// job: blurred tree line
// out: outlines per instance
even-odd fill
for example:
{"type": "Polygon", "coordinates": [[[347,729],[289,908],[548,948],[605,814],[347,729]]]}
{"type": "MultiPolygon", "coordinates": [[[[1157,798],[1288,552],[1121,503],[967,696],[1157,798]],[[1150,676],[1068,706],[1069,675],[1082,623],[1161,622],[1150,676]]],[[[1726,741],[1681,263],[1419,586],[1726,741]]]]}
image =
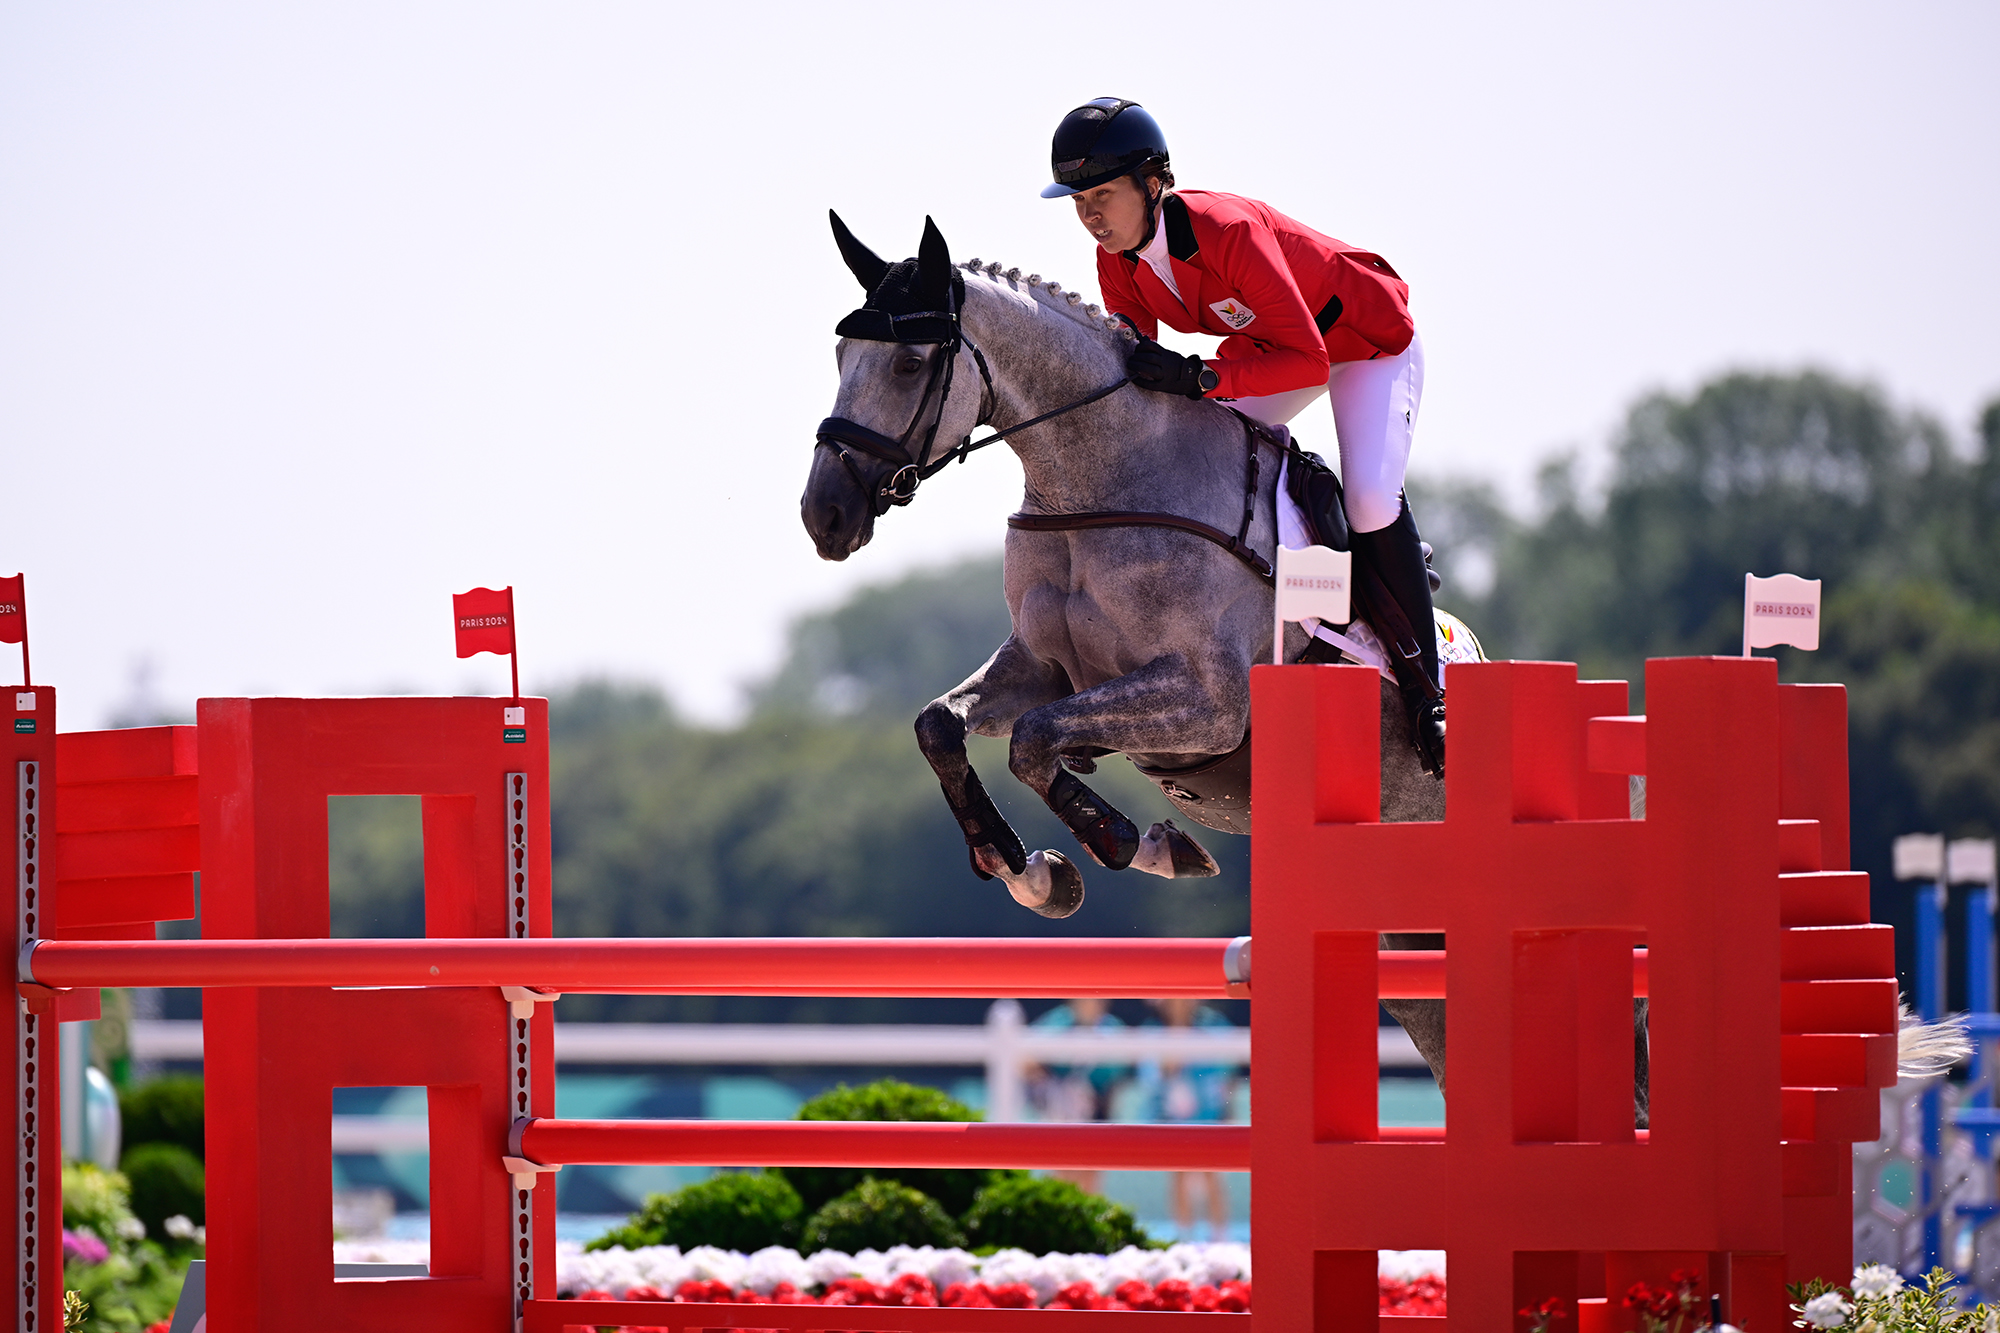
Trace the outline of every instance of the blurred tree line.
{"type": "Polygon", "coordinates": [[[1534,513],[1516,517],[1481,484],[1420,487],[1413,503],[1447,580],[1441,601],[1469,619],[1492,657],[1578,661],[1587,677],[1630,679],[1635,710],[1643,710],[1643,661],[1650,656],[1740,653],[1743,575],[1789,572],[1826,581],[1820,650],[1774,649],[1784,681],[1844,682],[1849,688],[1852,845],[1855,867],[1872,872],[1877,920],[1907,922],[1906,893],[1890,880],[1889,841],[1906,831],[1992,837],[2000,809],[2000,399],[1983,410],[1968,449],[1922,412],[1898,410],[1873,388],[1820,373],[1721,376],[1684,397],[1659,392],[1635,404],[1614,440],[1606,478],[1587,494],[1573,455],[1542,467],[1534,513]]]}
{"type": "MultiPolygon", "coordinates": [[[[1827,580],[1821,651],[1776,650],[1785,681],[1843,681],[1850,687],[1854,862],[1873,873],[1878,919],[1898,921],[1904,895],[1888,880],[1889,839],[1907,831],[1992,835],[2000,798],[2000,401],[1984,411],[1969,449],[1924,414],[1897,409],[1870,386],[1808,374],[1722,376],[1686,395],[1652,394],[1629,410],[1600,483],[1586,487],[1574,456],[1544,465],[1532,513],[1515,514],[1484,484],[1413,485],[1413,504],[1447,581],[1440,602],[1469,620],[1493,657],[1577,660],[1587,676],[1631,679],[1640,711],[1646,656],[1739,652],[1743,574],[1786,572],[1827,580]]],[[[1248,930],[1247,843],[1218,833],[1201,837],[1225,868],[1219,879],[1175,882],[1085,867],[1090,897],[1069,922],[1042,921],[969,872],[961,840],[909,729],[918,708],[975,669],[1008,632],[997,556],[910,575],[794,624],[781,666],[753,692],[748,718],[726,729],[689,722],[655,689],[606,681],[582,683],[551,699],[556,933],[570,935],[1233,934],[1248,930]]],[[[341,798],[332,813],[336,934],[421,934],[419,834],[415,798],[341,798]]],[[[977,1019],[984,1003],[579,997],[565,1003],[565,1017],[977,1019]]],[[[1076,851],[1069,836],[1006,770],[1004,744],[973,738],[973,761],[1028,845],[1076,851]]],[[[1151,785],[1115,759],[1093,781],[1142,825],[1173,813],[1151,785]]]]}

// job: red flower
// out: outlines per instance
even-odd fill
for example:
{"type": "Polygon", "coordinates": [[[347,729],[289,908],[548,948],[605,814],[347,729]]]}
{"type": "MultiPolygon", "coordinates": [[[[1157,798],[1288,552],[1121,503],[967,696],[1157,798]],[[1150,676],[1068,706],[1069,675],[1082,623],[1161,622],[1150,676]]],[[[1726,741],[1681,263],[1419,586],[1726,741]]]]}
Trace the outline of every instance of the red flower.
{"type": "Polygon", "coordinates": [[[788,1282],[780,1282],[773,1290],[770,1297],[771,1303],[782,1304],[819,1304],[810,1294],[801,1292],[795,1285],[788,1282]]]}
{"type": "Polygon", "coordinates": [[[1109,1309],[1113,1306],[1110,1299],[1098,1293],[1089,1282],[1078,1281],[1061,1288],[1046,1308],[1051,1309],[1080,1310],[1109,1309]]]}
{"type": "Polygon", "coordinates": [[[931,1279],[920,1273],[905,1273],[895,1278],[886,1291],[887,1304],[906,1307],[936,1307],[939,1303],[937,1291],[931,1279]]]}
{"type": "Polygon", "coordinates": [[[1121,1308],[1137,1310],[1159,1310],[1163,1308],[1159,1303],[1153,1288],[1141,1280],[1131,1279],[1118,1285],[1112,1294],[1121,1308]]]}
{"type": "Polygon", "coordinates": [[[993,1306],[997,1308],[1033,1309],[1038,1308],[1039,1302],[1033,1289],[1025,1283],[1010,1283],[993,1286],[981,1284],[993,1306]]]}
{"type": "Polygon", "coordinates": [[[677,1289],[673,1299],[685,1303],[728,1303],[734,1300],[734,1292],[728,1284],[718,1281],[701,1281],[692,1279],[682,1283],[677,1289]]]}
{"type": "Polygon", "coordinates": [[[958,1308],[992,1308],[993,1304],[983,1284],[971,1283],[950,1283],[943,1295],[942,1301],[944,1306],[958,1308]]]}
{"type": "Polygon", "coordinates": [[[1424,1274],[1408,1282],[1385,1276],[1378,1278],[1378,1309],[1381,1314],[1404,1316],[1440,1316],[1446,1313],[1444,1280],[1435,1274],[1424,1274]]]}
{"type": "Polygon", "coordinates": [[[1228,1281],[1223,1283],[1220,1289],[1216,1307],[1218,1311],[1237,1313],[1248,1312],[1251,1307],[1251,1283],[1239,1281],[1228,1281]]]}
{"type": "Polygon", "coordinates": [[[864,1278],[849,1277],[837,1279],[828,1285],[821,1304],[833,1306],[886,1305],[896,1304],[887,1291],[864,1278]]]}
{"type": "Polygon", "coordinates": [[[635,1301],[670,1301],[674,1298],[668,1294],[655,1287],[641,1284],[630,1288],[625,1292],[623,1299],[635,1301]]]}

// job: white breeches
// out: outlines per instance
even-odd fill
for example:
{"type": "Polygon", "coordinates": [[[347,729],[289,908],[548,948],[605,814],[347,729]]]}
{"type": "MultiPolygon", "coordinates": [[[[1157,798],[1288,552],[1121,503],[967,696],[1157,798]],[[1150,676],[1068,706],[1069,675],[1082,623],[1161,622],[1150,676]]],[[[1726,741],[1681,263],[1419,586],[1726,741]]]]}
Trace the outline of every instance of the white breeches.
{"type": "Polygon", "coordinates": [[[1424,364],[1421,337],[1416,337],[1399,356],[1333,363],[1326,384],[1269,396],[1237,399],[1235,408],[1268,425],[1286,424],[1324,393],[1330,399],[1336,431],[1345,506],[1353,531],[1372,532],[1388,526],[1397,519],[1423,387],[1424,364]]]}

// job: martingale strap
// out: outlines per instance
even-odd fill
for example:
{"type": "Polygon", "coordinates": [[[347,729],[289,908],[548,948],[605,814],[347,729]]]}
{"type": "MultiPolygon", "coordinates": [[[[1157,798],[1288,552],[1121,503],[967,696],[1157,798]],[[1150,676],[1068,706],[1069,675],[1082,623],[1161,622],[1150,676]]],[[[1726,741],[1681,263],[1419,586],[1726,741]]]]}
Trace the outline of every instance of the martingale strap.
{"type": "Polygon", "coordinates": [[[1120,527],[1156,527],[1188,532],[1221,547],[1242,562],[1267,584],[1276,585],[1273,566],[1250,545],[1247,538],[1254,519],[1259,476],[1258,445],[1262,443],[1274,448],[1282,448],[1270,430],[1239,412],[1245,431],[1247,450],[1246,486],[1241,526],[1235,536],[1199,520],[1154,511],[1098,511],[1034,514],[1019,511],[1008,518],[1009,529],[1032,531],[1068,531],[1120,527]]]}

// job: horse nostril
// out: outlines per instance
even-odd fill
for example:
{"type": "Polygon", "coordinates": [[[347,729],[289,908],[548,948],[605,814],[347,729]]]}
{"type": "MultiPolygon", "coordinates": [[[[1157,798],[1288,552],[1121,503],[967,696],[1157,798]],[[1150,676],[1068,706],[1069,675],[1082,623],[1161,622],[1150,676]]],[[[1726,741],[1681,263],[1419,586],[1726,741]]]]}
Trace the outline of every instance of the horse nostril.
{"type": "Polygon", "coordinates": [[[842,523],[842,512],[838,504],[829,506],[827,515],[828,519],[826,530],[831,533],[840,531],[842,523]]]}

